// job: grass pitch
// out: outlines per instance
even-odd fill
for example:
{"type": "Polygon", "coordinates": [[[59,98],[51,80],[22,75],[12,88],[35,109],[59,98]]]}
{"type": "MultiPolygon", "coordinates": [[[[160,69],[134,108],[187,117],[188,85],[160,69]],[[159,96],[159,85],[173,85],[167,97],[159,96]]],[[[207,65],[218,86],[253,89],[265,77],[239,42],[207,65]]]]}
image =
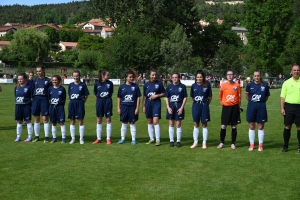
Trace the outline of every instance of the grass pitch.
{"type": "MultiPolygon", "coordinates": [[[[58,142],[53,144],[40,141],[35,143],[13,142],[16,136],[16,124],[14,118],[14,102],[13,91],[14,85],[2,85],[3,91],[0,95],[1,108],[0,113],[0,199],[299,199],[299,163],[300,155],[297,151],[296,127],[294,125],[288,153],[281,153],[282,144],[283,118],[280,113],[279,99],[280,89],[272,89],[270,98],[267,104],[269,119],[265,126],[265,143],[263,152],[258,152],[257,148],[252,152],[248,151],[248,127],[245,117],[247,104],[244,95],[241,102],[245,112],[241,113],[242,123],[238,126],[237,149],[232,151],[230,147],[231,135],[228,127],[226,140],[224,149],[216,149],[219,141],[221,107],[217,97],[218,89],[213,89],[213,99],[211,105],[211,122],[208,123],[209,139],[205,151],[201,148],[189,149],[193,141],[192,135],[193,125],[191,113],[191,99],[189,98],[185,107],[186,115],[182,125],[183,131],[181,148],[170,148],[168,136],[168,122],[165,118],[165,103],[163,102],[161,125],[161,146],[149,145],[144,144],[148,141],[147,124],[144,114],[140,111],[139,121],[137,123],[137,145],[133,146],[130,144],[131,138],[128,126],[126,142],[124,145],[117,145],[120,135],[121,122],[116,111],[116,99],[117,87],[115,87],[112,141],[113,145],[106,145],[105,142],[96,145],[92,144],[96,137],[95,99],[92,94],[93,88],[88,86],[91,94],[86,104],[85,131],[85,144],[80,146],[79,141],[73,145],[59,143],[61,138],[59,125],[58,129],[58,142]]],[[[69,125],[70,120],[66,119],[67,133],[67,139],[70,140],[69,125]]],[[[27,129],[24,125],[22,139],[27,139],[27,129]]],[[[102,140],[105,141],[106,127],[104,122],[102,140]]],[[[78,124],[76,124],[76,140],[79,140],[78,124]]],[[[43,141],[44,134],[41,130],[41,138],[43,141]]],[[[200,133],[199,142],[203,139],[200,133]]],[[[257,146],[257,131],[256,133],[256,148],[257,146]]]]}

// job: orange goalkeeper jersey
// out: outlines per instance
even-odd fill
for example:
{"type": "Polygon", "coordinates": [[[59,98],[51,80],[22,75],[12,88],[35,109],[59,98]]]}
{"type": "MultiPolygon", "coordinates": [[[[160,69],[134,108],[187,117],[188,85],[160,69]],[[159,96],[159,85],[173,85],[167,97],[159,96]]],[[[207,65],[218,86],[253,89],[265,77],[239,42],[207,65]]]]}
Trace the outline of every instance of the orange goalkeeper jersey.
{"type": "Polygon", "coordinates": [[[231,84],[228,82],[226,82],[221,85],[219,95],[219,99],[222,103],[223,106],[227,106],[240,105],[241,97],[241,89],[239,84],[235,82],[231,84]]]}

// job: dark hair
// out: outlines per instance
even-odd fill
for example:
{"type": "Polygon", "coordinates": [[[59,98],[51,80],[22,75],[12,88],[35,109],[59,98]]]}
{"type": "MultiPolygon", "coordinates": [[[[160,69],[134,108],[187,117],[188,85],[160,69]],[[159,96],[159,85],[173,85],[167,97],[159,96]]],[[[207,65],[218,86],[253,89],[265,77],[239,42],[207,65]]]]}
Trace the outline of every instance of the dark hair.
{"type": "Polygon", "coordinates": [[[35,68],[41,68],[43,72],[43,76],[45,77],[45,66],[41,65],[40,65],[35,68]]]}
{"type": "Polygon", "coordinates": [[[110,73],[106,70],[99,70],[98,74],[98,78],[99,84],[102,84],[103,80],[102,77],[108,73],[110,73]]]}
{"type": "Polygon", "coordinates": [[[252,73],[259,72],[260,76],[260,82],[262,85],[263,81],[260,70],[256,70],[252,73]]]}
{"type": "Polygon", "coordinates": [[[195,74],[195,84],[197,82],[196,78],[198,74],[201,74],[203,78],[203,87],[206,88],[207,86],[206,82],[206,78],[205,74],[203,70],[197,70],[195,74]]]}
{"type": "Polygon", "coordinates": [[[81,77],[80,71],[78,69],[74,69],[72,73],[72,77],[74,73],[78,73],[79,77],[81,77]]]}
{"type": "Polygon", "coordinates": [[[136,79],[137,77],[136,71],[132,68],[128,68],[127,72],[125,74],[125,79],[129,76],[127,75],[131,75],[129,74],[133,75],[133,78],[136,79]]]}
{"type": "Polygon", "coordinates": [[[179,80],[179,84],[181,84],[180,78],[180,74],[178,72],[174,72],[172,75],[176,74],[177,75],[179,80]]]}
{"type": "MultiPolygon", "coordinates": [[[[28,78],[27,74],[25,73],[21,73],[17,76],[22,76],[23,78],[24,80],[25,78],[25,84],[27,84],[28,78]]],[[[18,81],[17,86],[19,89],[21,86],[18,81]]]]}
{"type": "Polygon", "coordinates": [[[30,71],[29,74],[31,74],[31,72],[34,76],[34,72],[32,71],[30,71]]]}
{"type": "Polygon", "coordinates": [[[62,82],[62,79],[60,75],[53,75],[52,78],[54,77],[58,79],[58,82],[60,86],[62,82]]]}

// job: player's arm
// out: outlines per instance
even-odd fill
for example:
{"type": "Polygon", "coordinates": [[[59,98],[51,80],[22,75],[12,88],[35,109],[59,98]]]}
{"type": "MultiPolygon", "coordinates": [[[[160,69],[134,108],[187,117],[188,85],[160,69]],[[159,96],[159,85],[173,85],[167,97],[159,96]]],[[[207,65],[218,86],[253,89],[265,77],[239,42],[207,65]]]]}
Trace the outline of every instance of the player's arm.
{"type": "Polygon", "coordinates": [[[177,111],[180,116],[183,112],[183,110],[187,100],[186,96],[183,100],[182,105],[178,110],[179,111],[177,111]]]}
{"type": "Polygon", "coordinates": [[[167,110],[169,114],[172,114],[172,110],[169,106],[169,99],[167,96],[165,99],[167,110]]]}
{"type": "Polygon", "coordinates": [[[117,101],[117,111],[120,116],[121,113],[120,105],[121,99],[122,98],[118,98],[117,101]]]}
{"type": "Polygon", "coordinates": [[[219,93],[219,97],[220,105],[223,106],[222,100],[223,92],[222,87],[221,85],[219,93]]]}
{"type": "Polygon", "coordinates": [[[135,114],[136,116],[139,112],[140,100],[140,97],[137,97],[137,101],[136,105],[135,114]]]}
{"type": "Polygon", "coordinates": [[[143,109],[144,114],[146,111],[145,105],[146,97],[144,94],[142,99],[143,109]]]}
{"type": "Polygon", "coordinates": [[[280,97],[280,101],[281,113],[283,115],[285,115],[285,111],[284,107],[285,99],[284,97],[280,97]]]}

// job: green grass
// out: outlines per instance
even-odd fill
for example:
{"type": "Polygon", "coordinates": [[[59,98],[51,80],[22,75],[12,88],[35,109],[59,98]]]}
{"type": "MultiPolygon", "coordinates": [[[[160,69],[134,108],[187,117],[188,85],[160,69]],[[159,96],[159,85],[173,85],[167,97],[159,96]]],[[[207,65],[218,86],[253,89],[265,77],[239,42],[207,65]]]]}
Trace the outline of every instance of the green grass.
{"type": "MultiPolygon", "coordinates": [[[[120,136],[121,123],[116,111],[116,99],[114,99],[113,132],[112,140],[113,144],[109,146],[104,143],[97,145],[90,144],[95,140],[96,119],[95,114],[95,99],[92,94],[86,103],[85,134],[85,145],[80,145],[78,141],[73,145],[57,143],[53,144],[40,142],[35,143],[13,142],[16,136],[16,124],[14,120],[14,108],[13,85],[2,85],[3,91],[0,95],[0,122],[0,199],[299,199],[299,162],[300,154],[296,152],[298,147],[295,126],[293,127],[290,145],[290,151],[286,153],[281,152],[282,142],[283,120],[279,108],[279,99],[280,89],[272,89],[268,104],[269,121],[265,126],[265,148],[263,152],[258,152],[256,148],[253,152],[248,152],[248,126],[245,120],[245,112],[241,114],[242,122],[238,127],[237,149],[235,151],[230,149],[230,130],[227,131],[226,144],[225,149],[216,149],[219,142],[220,118],[221,107],[217,98],[218,90],[213,88],[213,100],[211,104],[211,121],[208,125],[209,133],[208,149],[197,148],[193,149],[189,148],[193,141],[192,136],[193,124],[191,114],[191,101],[189,97],[186,107],[186,117],[182,124],[183,131],[182,148],[170,148],[168,136],[168,122],[165,118],[165,103],[163,106],[161,123],[162,146],[146,145],[148,139],[146,120],[144,115],[141,111],[137,125],[137,146],[130,146],[131,137],[128,127],[126,142],[123,146],[116,144],[120,136]]],[[[23,126],[22,140],[27,137],[26,126],[23,126]]],[[[66,120],[68,139],[70,141],[69,126],[69,120],[66,120]]],[[[246,112],[245,96],[241,105],[246,112]]],[[[76,135],[78,140],[78,124],[76,124],[76,135]]],[[[60,128],[58,128],[58,138],[60,138],[60,128]]],[[[91,93],[92,93],[92,86],[88,86],[91,93]]],[[[103,135],[105,136],[105,122],[103,135]]],[[[41,134],[43,140],[43,130],[41,134]]]]}

